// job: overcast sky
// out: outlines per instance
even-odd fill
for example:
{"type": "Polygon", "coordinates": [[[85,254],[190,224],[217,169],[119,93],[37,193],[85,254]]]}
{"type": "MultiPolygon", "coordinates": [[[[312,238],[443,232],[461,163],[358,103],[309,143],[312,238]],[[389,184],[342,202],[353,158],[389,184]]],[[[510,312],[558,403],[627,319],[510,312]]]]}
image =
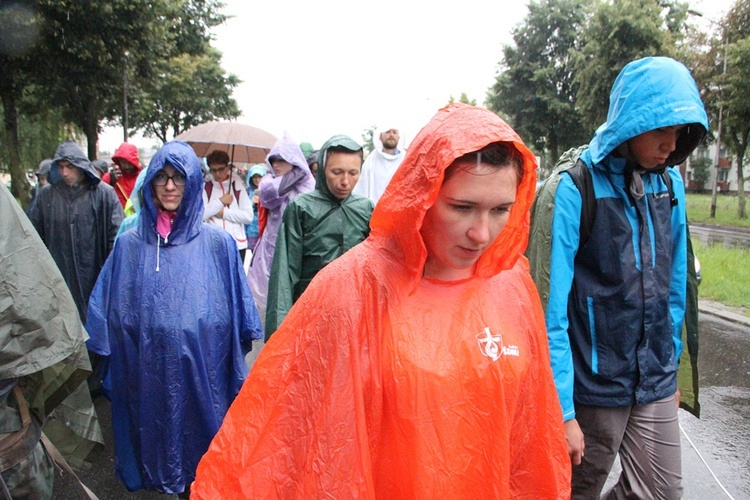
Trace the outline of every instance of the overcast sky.
{"type": "MultiPolygon", "coordinates": [[[[489,87],[493,84],[503,45],[512,43],[511,30],[522,22],[527,12],[526,2],[503,0],[463,0],[455,3],[417,0],[383,0],[365,3],[356,0],[274,1],[225,0],[225,13],[234,17],[215,30],[214,44],[223,54],[222,67],[244,81],[233,92],[243,114],[237,121],[261,128],[279,137],[286,132],[297,142],[308,141],[317,149],[330,136],[342,132],[361,142],[363,130],[375,125],[399,128],[409,142],[437,110],[446,104],[452,95],[457,101],[463,91],[481,106],[489,87]]],[[[690,7],[701,12],[708,18],[718,19],[731,4],[731,0],[693,0],[690,7]]],[[[113,149],[123,140],[121,128],[102,136],[100,150],[113,149]]],[[[133,139],[140,147],[155,142],[149,139],[133,139]]]]}

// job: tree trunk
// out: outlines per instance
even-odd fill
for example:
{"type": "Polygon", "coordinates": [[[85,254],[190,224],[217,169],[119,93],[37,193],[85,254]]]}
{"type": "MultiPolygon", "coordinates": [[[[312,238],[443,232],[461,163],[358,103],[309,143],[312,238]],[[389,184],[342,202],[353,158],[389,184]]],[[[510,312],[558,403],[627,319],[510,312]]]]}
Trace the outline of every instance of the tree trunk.
{"type": "Polygon", "coordinates": [[[31,186],[27,179],[23,166],[21,164],[18,135],[18,120],[15,95],[13,91],[2,92],[2,98],[4,113],[4,130],[8,146],[9,158],[9,167],[11,178],[11,192],[19,201],[25,211],[28,206],[31,198],[30,193],[31,186]]]}
{"type": "Polygon", "coordinates": [[[747,146],[748,135],[746,132],[742,147],[737,150],[737,168],[738,190],[738,215],[740,219],[747,219],[746,204],[746,200],[744,188],[743,160],[747,146]]]}
{"type": "Polygon", "coordinates": [[[85,115],[84,132],[87,138],[87,154],[89,159],[93,161],[98,158],[98,140],[99,118],[95,112],[98,108],[98,104],[97,99],[93,99],[93,102],[86,108],[85,115]]]}

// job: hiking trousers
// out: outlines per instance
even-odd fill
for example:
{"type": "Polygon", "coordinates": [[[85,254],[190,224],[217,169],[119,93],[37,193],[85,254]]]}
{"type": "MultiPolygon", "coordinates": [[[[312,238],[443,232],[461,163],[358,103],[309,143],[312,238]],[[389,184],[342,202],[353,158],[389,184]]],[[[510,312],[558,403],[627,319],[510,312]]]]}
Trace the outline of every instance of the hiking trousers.
{"type": "Polygon", "coordinates": [[[576,404],[576,418],[584,435],[585,445],[584,457],[580,466],[573,466],[572,485],[572,499],[599,499],[615,458],[619,452],[623,472],[606,499],[678,499],[682,497],[680,435],[675,396],[670,397],[640,406],[622,407],[601,407],[576,404]]]}

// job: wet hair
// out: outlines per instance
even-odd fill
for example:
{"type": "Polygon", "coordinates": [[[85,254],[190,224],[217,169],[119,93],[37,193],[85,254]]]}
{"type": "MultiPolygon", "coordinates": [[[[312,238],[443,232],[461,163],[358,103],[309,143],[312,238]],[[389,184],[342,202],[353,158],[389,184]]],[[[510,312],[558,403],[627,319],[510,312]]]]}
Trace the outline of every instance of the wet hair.
{"type": "Polygon", "coordinates": [[[327,163],[330,153],[335,152],[347,154],[357,154],[360,159],[360,166],[363,162],[363,149],[354,150],[347,148],[343,146],[338,145],[336,146],[332,146],[328,148],[324,151],[324,156],[326,164],[327,163]]]}
{"type": "Polygon", "coordinates": [[[214,150],[206,156],[206,161],[208,165],[217,164],[223,164],[228,165],[230,161],[229,155],[225,151],[219,150],[214,150]]]}
{"type": "Polygon", "coordinates": [[[512,167],[516,173],[518,184],[522,181],[524,173],[523,164],[523,158],[520,152],[509,142],[497,142],[489,145],[479,150],[464,155],[458,158],[445,170],[443,183],[450,179],[457,169],[467,171],[475,165],[484,164],[500,169],[506,167],[512,167]]]}

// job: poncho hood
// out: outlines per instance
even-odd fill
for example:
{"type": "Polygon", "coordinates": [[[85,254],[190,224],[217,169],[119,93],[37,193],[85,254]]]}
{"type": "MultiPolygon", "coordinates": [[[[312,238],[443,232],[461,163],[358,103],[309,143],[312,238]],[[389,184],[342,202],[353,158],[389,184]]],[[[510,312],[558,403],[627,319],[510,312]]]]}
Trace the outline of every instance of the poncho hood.
{"type": "Polygon", "coordinates": [[[334,147],[342,147],[355,153],[356,152],[362,150],[362,146],[355,141],[351,137],[341,134],[333,136],[324,143],[319,152],[319,167],[316,174],[316,190],[322,193],[332,200],[340,201],[331,194],[326,181],[325,174],[325,165],[328,159],[328,149],[334,147]]]}
{"type": "Polygon", "coordinates": [[[628,63],[615,80],[610,96],[610,104],[606,123],[599,127],[586,152],[582,153],[582,159],[592,165],[599,163],[621,144],[638,135],[662,127],[681,125],[689,125],[678,139],[676,148],[669,157],[664,166],[671,166],[681,164],[704,137],[708,129],[708,119],[697,87],[689,71],[683,64],[666,57],[648,57],[628,63]]]}
{"type": "Polygon", "coordinates": [[[94,167],[78,145],[72,141],[65,141],[58,146],[50,166],[49,177],[51,183],[56,184],[63,180],[59,172],[58,162],[62,160],[66,160],[74,166],[83,170],[85,175],[88,179],[91,186],[96,185],[101,181],[94,167]]]}
{"type": "Polygon", "coordinates": [[[143,170],[139,160],[137,147],[135,145],[125,142],[120,145],[112,157],[112,162],[117,162],[118,159],[122,159],[127,161],[136,167],[137,171],[143,170]]]}
{"type": "Polygon", "coordinates": [[[406,267],[415,286],[421,277],[427,255],[426,247],[419,232],[426,212],[436,201],[444,176],[444,172],[457,158],[496,142],[510,142],[522,154],[524,175],[518,188],[516,202],[512,209],[506,226],[477,262],[475,274],[479,277],[488,278],[512,267],[526,248],[529,229],[529,212],[535,192],[537,163],[535,157],[509,125],[489,110],[460,103],[454,103],[440,110],[413,140],[406,156],[377,205],[372,217],[370,238],[375,245],[385,247],[406,267]]]}
{"type": "Polygon", "coordinates": [[[265,161],[267,170],[273,177],[276,177],[270,161],[272,157],[278,156],[289,163],[305,172],[312,178],[312,176],[305,157],[298,144],[285,134],[283,137],[276,142],[267,156],[265,161]]]}
{"type": "Polygon", "coordinates": [[[170,141],[158,150],[150,162],[143,183],[142,197],[143,205],[139,218],[139,230],[141,237],[148,241],[156,240],[157,235],[156,231],[157,209],[154,199],[151,183],[156,175],[163,170],[166,164],[170,164],[187,178],[182,200],[178,209],[168,240],[169,244],[182,244],[194,238],[200,231],[204,207],[202,195],[203,181],[201,162],[188,144],[178,141],[170,141]]]}

